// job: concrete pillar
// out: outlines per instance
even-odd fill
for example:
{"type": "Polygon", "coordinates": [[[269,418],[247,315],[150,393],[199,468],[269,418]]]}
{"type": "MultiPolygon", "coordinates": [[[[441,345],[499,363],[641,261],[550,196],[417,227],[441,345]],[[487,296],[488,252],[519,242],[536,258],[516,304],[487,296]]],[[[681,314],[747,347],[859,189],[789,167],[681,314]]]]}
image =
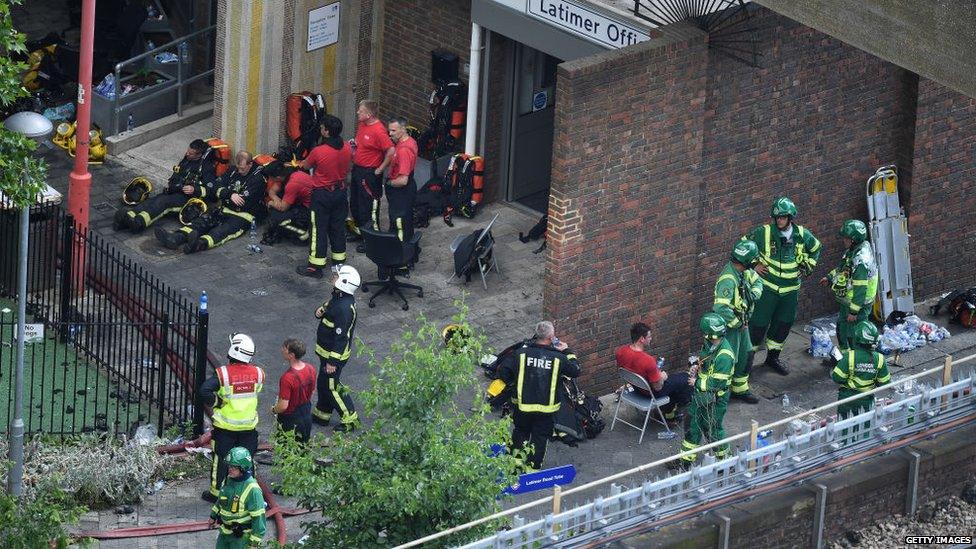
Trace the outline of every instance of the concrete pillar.
{"type": "Polygon", "coordinates": [[[290,92],[305,90],[324,94],[329,112],[342,118],[351,132],[354,126],[355,96],[353,88],[356,76],[361,7],[358,1],[349,0],[218,0],[218,30],[216,45],[214,133],[230,143],[234,150],[245,149],[253,153],[274,152],[285,140],[285,101],[290,92]],[[309,11],[334,3],[340,4],[340,29],[338,43],[308,52],[306,45],[309,11]]]}

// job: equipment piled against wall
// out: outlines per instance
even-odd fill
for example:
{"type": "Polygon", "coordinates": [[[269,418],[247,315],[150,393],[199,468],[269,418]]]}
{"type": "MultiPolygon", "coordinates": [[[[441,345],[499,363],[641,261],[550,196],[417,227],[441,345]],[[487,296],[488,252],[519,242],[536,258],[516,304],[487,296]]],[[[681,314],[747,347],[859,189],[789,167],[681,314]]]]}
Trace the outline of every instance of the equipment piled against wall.
{"type": "Polygon", "coordinates": [[[897,168],[893,165],[880,167],[867,181],[866,190],[869,218],[869,227],[879,273],[878,298],[873,309],[876,320],[883,321],[896,311],[909,314],[914,313],[914,301],[908,240],[907,218],[899,202],[897,168]]]}

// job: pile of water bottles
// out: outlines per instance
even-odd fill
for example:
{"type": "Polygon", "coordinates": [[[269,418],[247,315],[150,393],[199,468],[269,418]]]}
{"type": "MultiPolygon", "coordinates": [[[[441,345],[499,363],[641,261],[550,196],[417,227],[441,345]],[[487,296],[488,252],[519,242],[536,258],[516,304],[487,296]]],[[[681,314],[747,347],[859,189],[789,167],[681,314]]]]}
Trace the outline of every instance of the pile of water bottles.
{"type": "Polygon", "coordinates": [[[921,319],[915,315],[908,315],[903,322],[891,326],[885,325],[877,349],[884,354],[889,354],[896,351],[905,352],[921,347],[931,342],[937,342],[948,338],[952,335],[947,329],[921,319]]]}

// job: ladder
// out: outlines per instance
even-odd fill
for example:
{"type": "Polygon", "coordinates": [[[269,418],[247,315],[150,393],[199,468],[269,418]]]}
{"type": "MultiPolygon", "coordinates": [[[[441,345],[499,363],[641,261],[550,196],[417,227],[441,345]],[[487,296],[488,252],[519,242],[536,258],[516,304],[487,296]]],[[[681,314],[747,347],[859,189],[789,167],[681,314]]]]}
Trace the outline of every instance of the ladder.
{"type": "Polygon", "coordinates": [[[873,309],[874,318],[882,322],[894,311],[914,314],[914,301],[909,250],[907,220],[899,201],[897,168],[893,165],[881,167],[867,180],[866,195],[869,217],[869,229],[879,273],[878,293],[873,309]]]}

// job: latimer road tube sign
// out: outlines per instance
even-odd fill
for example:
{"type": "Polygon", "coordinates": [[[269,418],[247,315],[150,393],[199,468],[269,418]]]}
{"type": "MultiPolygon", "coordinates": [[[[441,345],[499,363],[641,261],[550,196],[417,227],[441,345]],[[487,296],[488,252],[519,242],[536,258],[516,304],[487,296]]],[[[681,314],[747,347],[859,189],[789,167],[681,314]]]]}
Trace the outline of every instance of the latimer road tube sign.
{"type": "Polygon", "coordinates": [[[612,19],[580,3],[569,0],[527,0],[526,14],[609,48],[620,48],[649,40],[649,35],[644,31],[612,19]]]}

